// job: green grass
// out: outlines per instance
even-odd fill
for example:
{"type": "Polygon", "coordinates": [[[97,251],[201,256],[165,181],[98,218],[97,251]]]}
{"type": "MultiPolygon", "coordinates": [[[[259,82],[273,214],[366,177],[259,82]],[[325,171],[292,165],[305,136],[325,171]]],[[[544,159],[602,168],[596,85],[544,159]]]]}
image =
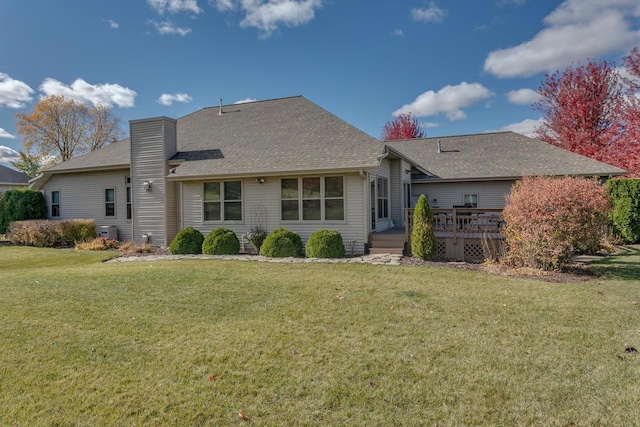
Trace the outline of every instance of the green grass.
{"type": "Polygon", "coordinates": [[[556,284],[440,268],[325,264],[281,264],[203,260],[133,263],[100,263],[110,254],[0,246],[0,425],[357,425],[635,425],[640,419],[640,355],[625,352],[626,347],[640,348],[640,247],[628,247],[620,257],[603,259],[597,267],[603,276],[587,283],[556,284]],[[242,422],[239,411],[249,418],[242,422]]]}

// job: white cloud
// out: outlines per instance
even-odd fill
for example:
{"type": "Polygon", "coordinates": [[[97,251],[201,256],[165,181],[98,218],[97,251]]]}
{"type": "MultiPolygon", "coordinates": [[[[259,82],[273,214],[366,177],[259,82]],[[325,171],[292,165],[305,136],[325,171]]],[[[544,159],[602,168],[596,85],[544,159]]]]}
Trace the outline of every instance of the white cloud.
{"type": "MultiPolygon", "coordinates": [[[[542,124],[542,118],[536,120],[530,119],[526,119],[520,122],[514,123],[501,127],[498,131],[510,131],[518,133],[529,137],[533,137],[536,128],[542,124]]],[[[493,132],[492,130],[487,132],[493,132]]]]}
{"type": "Polygon", "coordinates": [[[0,162],[7,162],[14,161],[18,159],[19,159],[19,153],[11,148],[9,147],[0,145],[0,162]]]}
{"type": "Polygon", "coordinates": [[[17,138],[2,128],[0,128],[0,138],[13,139],[17,138]]]}
{"type": "Polygon", "coordinates": [[[394,36],[403,37],[404,35],[402,30],[400,29],[395,29],[395,30],[390,33],[390,34],[394,36]]]}
{"type": "Polygon", "coordinates": [[[181,36],[185,36],[193,31],[189,28],[184,28],[174,25],[171,21],[167,20],[160,22],[152,20],[147,21],[154,25],[158,32],[158,33],[162,35],[167,34],[177,34],[181,36]]]}
{"type": "Polygon", "coordinates": [[[640,43],[640,31],[631,25],[640,15],[640,4],[635,0],[609,0],[605,2],[598,0],[567,0],[542,20],[546,27],[528,41],[516,46],[490,52],[485,61],[484,70],[498,77],[527,77],[542,72],[552,72],[564,68],[573,62],[597,57],[625,50],[634,45],[640,43]]]}
{"type": "Polygon", "coordinates": [[[120,24],[112,20],[107,20],[107,24],[108,23],[110,28],[114,29],[118,29],[120,24]]]}
{"type": "Polygon", "coordinates": [[[102,105],[111,106],[115,104],[122,108],[126,108],[133,107],[137,93],[130,89],[117,84],[112,84],[108,83],[93,85],[80,78],[75,80],[70,86],[51,78],[46,78],[40,86],[40,90],[46,96],[56,95],[84,103],[91,103],[94,105],[102,105]]]}
{"type": "Polygon", "coordinates": [[[446,15],[446,11],[444,9],[437,7],[435,3],[431,2],[428,8],[415,8],[411,10],[412,20],[425,23],[438,23],[442,21],[446,15]]]}
{"type": "Polygon", "coordinates": [[[444,113],[450,121],[460,120],[466,118],[466,114],[461,110],[488,97],[494,96],[487,88],[478,83],[471,83],[463,82],[455,86],[448,85],[436,92],[430,90],[420,95],[411,103],[403,106],[392,113],[393,116],[410,113],[418,117],[432,116],[444,113]]]}
{"type": "Polygon", "coordinates": [[[21,81],[13,79],[8,75],[4,73],[0,73],[0,107],[4,106],[15,109],[23,108],[25,106],[25,102],[30,102],[32,98],[31,94],[35,91],[25,83],[21,81]]]}
{"type": "Polygon", "coordinates": [[[189,12],[196,14],[199,14],[204,11],[199,7],[196,0],[146,0],[150,7],[160,14],[164,14],[166,12],[172,13],[189,12]]]}
{"type": "Polygon", "coordinates": [[[525,88],[524,89],[514,90],[507,93],[507,97],[509,102],[513,104],[522,105],[528,105],[532,104],[540,99],[540,95],[535,91],[531,89],[525,88]]]}
{"type": "Polygon", "coordinates": [[[258,99],[250,98],[243,98],[245,99],[241,99],[233,103],[236,104],[240,104],[245,103],[256,102],[257,100],[258,99]]]}
{"type": "Polygon", "coordinates": [[[420,125],[424,128],[436,128],[440,126],[440,123],[432,122],[421,122],[420,125]]]}
{"type": "Polygon", "coordinates": [[[192,97],[185,93],[177,93],[175,94],[162,94],[157,101],[159,103],[166,106],[171,106],[175,102],[187,103],[192,101],[192,97]]]}
{"type": "Polygon", "coordinates": [[[308,23],[315,17],[315,13],[322,5],[322,0],[216,0],[215,2],[217,9],[224,12],[238,10],[244,13],[244,18],[240,23],[240,27],[253,27],[258,28],[261,32],[261,37],[268,37],[281,25],[285,25],[291,27],[299,26],[308,23]]]}

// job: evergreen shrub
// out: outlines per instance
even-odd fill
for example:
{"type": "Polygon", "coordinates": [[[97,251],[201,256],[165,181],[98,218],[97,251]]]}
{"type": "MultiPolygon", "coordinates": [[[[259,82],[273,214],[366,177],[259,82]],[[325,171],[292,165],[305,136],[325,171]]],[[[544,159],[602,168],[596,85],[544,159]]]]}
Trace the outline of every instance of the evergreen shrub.
{"type": "Polygon", "coordinates": [[[622,239],[625,243],[630,244],[640,243],[640,179],[637,178],[633,179],[616,179],[607,181],[606,186],[607,192],[611,198],[613,203],[612,222],[614,235],[622,239]]]}
{"type": "Polygon", "coordinates": [[[45,199],[43,193],[33,190],[9,190],[3,193],[0,202],[0,234],[6,234],[11,222],[16,221],[45,219],[47,210],[45,199]]]}
{"type": "Polygon", "coordinates": [[[220,227],[210,232],[204,240],[202,247],[202,253],[210,255],[229,255],[238,254],[240,250],[240,244],[239,240],[233,231],[227,228],[220,227]]]}
{"type": "Polygon", "coordinates": [[[433,258],[437,250],[437,241],[434,232],[434,224],[433,215],[425,195],[421,195],[414,209],[411,234],[411,248],[413,256],[424,260],[433,258]]]}
{"type": "Polygon", "coordinates": [[[345,249],[341,235],[338,231],[332,230],[317,230],[311,234],[305,246],[306,257],[313,258],[341,258],[345,256],[345,249]]]}
{"type": "Polygon", "coordinates": [[[169,249],[172,254],[201,254],[204,240],[203,234],[198,230],[191,227],[186,227],[178,232],[169,245],[169,249]]]}
{"type": "Polygon", "coordinates": [[[302,241],[298,234],[284,228],[278,228],[269,233],[262,245],[260,251],[260,255],[270,257],[296,257],[302,255],[303,251],[302,241]]]}

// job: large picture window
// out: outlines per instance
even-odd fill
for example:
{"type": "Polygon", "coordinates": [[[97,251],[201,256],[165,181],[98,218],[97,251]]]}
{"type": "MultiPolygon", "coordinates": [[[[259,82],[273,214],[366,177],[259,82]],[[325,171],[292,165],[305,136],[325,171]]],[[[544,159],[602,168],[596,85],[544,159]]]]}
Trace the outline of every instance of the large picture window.
{"type": "Polygon", "coordinates": [[[340,176],[324,177],[287,178],[281,180],[281,221],[341,221],[345,220],[344,195],[344,178],[340,176]]]}
{"type": "Polygon", "coordinates": [[[51,217],[60,217],[60,191],[52,191],[51,194],[51,217]]]}
{"type": "Polygon", "coordinates": [[[116,210],[115,207],[115,189],[111,188],[112,189],[105,189],[105,216],[110,217],[116,216],[115,215],[116,210]]]}
{"type": "Polygon", "coordinates": [[[242,221],[242,181],[226,181],[224,182],[210,182],[204,183],[203,217],[204,221],[242,221]]]}

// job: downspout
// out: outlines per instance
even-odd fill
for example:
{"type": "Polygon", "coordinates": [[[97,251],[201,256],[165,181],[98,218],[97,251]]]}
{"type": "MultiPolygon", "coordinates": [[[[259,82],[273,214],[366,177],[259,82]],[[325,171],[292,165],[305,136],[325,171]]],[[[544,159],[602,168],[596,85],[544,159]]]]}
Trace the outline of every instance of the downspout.
{"type": "Polygon", "coordinates": [[[363,179],[363,189],[365,197],[364,200],[363,212],[365,221],[363,223],[364,228],[363,233],[363,255],[365,250],[365,246],[368,242],[369,230],[370,212],[369,214],[370,205],[369,182],[369,176],[368,172],[365,173],[363,169],[359,169],[359,174],[363,179]]]}

